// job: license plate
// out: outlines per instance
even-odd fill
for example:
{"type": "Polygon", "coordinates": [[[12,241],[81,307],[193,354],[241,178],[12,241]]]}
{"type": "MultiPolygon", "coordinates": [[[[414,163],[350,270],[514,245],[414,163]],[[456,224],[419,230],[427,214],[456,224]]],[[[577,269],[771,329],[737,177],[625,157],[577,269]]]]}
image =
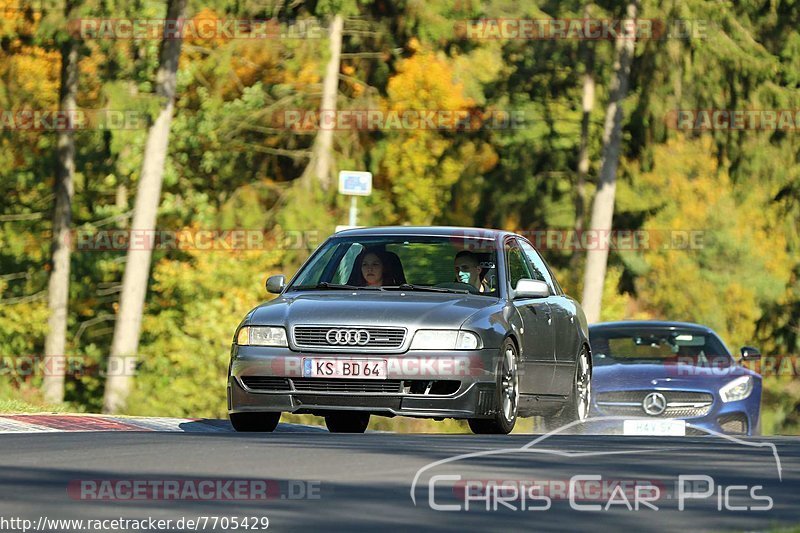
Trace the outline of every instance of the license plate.
{"type": "Polygon", "coordinates": [[[374,359],[303,358],[303,377],[370,379],[387,379],[387,361],[374,359]]]}
{"type": "Polygon", "coordinates": [[[624,420],[623,431],[624,435],[643,436],[685,436],[686,432],[685,420],[664,419],[666,420],[624,420]]]}

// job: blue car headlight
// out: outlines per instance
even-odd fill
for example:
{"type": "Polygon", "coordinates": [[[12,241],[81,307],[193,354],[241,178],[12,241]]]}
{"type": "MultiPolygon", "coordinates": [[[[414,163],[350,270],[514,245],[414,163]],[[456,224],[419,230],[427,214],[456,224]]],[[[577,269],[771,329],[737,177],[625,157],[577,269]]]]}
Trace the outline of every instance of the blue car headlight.
{"type": "Polygon", "coordinates": [[[753,380],[751,376],[742,376],[733,380],[720,388],[719,392],[723,402],[729,402],[743,400],[749,397],[753,389],[753,380]]]}

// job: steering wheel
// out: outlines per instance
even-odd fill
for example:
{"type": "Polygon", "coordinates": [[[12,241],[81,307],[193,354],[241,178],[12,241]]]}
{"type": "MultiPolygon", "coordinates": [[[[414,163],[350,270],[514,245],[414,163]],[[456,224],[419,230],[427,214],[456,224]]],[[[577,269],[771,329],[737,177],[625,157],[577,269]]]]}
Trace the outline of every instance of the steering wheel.
{"type": "Polygon", "coordinates": [[[447,282],[436,284],[435,287],[440,288],[466,290],[473,294],[478,294],[480,293],[479,289],[468,283],[458,282],[447,282]]]}

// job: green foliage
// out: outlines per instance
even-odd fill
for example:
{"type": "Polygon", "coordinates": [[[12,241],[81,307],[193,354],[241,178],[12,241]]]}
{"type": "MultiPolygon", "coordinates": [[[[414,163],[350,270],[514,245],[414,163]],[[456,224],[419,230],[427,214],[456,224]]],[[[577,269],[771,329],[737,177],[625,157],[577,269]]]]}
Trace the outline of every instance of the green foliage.
{"type": "Polygon", "coordinates": [[[769,377],[764,379],[762,402],[762,432],[767,435],[776,434],[800,434],[800,417],[796,406],[800,404],[800,387],[796,378],[776,377],[769,377]]]}
{"type": "Polygon", "coordinates": [[[0,413],[9,413],[13,414],[22,413],[56,413],[71,412],[63,405],[49,405],[29,403],[18,399],[2,399],[0,402],[0,413]]]}
{"type": "Polygon", "coordinates": [[[135,390],[128,403],[128,413],[169,416],[192,416],[225,417],[225,381],[233,332],[245,313],[264,299],[264,281],[282,260],[280,251],[238,251],[191,252],[188,260],[162,260],[155,266],[150,299],[144,324],[135,390]]]}
{"type": "Polygon", "coordinates": [[[653,212],[642,226],[648,245],[645,250],[621,253],[624,262],[628,259],[637,272],[636,293],[657,316],[708,324],[736,346],[752,342],[763,305],[780,297],[788,281],[793,264],[786,250],[786,242],[781,233],[775,231],[777,222],[770,214],[754,208],[757,186],[740,200],[726,173],[718,169],[715,160],[709,156],[711,141],[708,137],[694,141],[672,140],[654,149],[654,171],[640,174],[620,186],[620,211],[644,210],[653,212]]]}

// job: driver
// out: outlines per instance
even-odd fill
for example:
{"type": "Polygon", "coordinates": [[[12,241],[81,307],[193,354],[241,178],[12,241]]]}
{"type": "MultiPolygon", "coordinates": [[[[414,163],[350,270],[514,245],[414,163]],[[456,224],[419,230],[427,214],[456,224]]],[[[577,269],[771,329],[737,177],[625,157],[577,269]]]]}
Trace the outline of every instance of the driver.
{"type": "Polygon", "coordinates": [[[483,270],[480,265],[478,257],[475,253],[467,250],[462,250],[455,255],[454,265],[456,281],[469,284],[476,288],[480,292],[488,292],[489,289],[483,277],[483,270]]]}
{"type": "Polygon", "coordinates": [[[402,268],[396,256],[391,253],[376,247],[369,247],[362,250],[355,260],[350,282],[358,286],[367,286],[396,285],[405,283],[405,279],[402,274],[402,268]]]}

